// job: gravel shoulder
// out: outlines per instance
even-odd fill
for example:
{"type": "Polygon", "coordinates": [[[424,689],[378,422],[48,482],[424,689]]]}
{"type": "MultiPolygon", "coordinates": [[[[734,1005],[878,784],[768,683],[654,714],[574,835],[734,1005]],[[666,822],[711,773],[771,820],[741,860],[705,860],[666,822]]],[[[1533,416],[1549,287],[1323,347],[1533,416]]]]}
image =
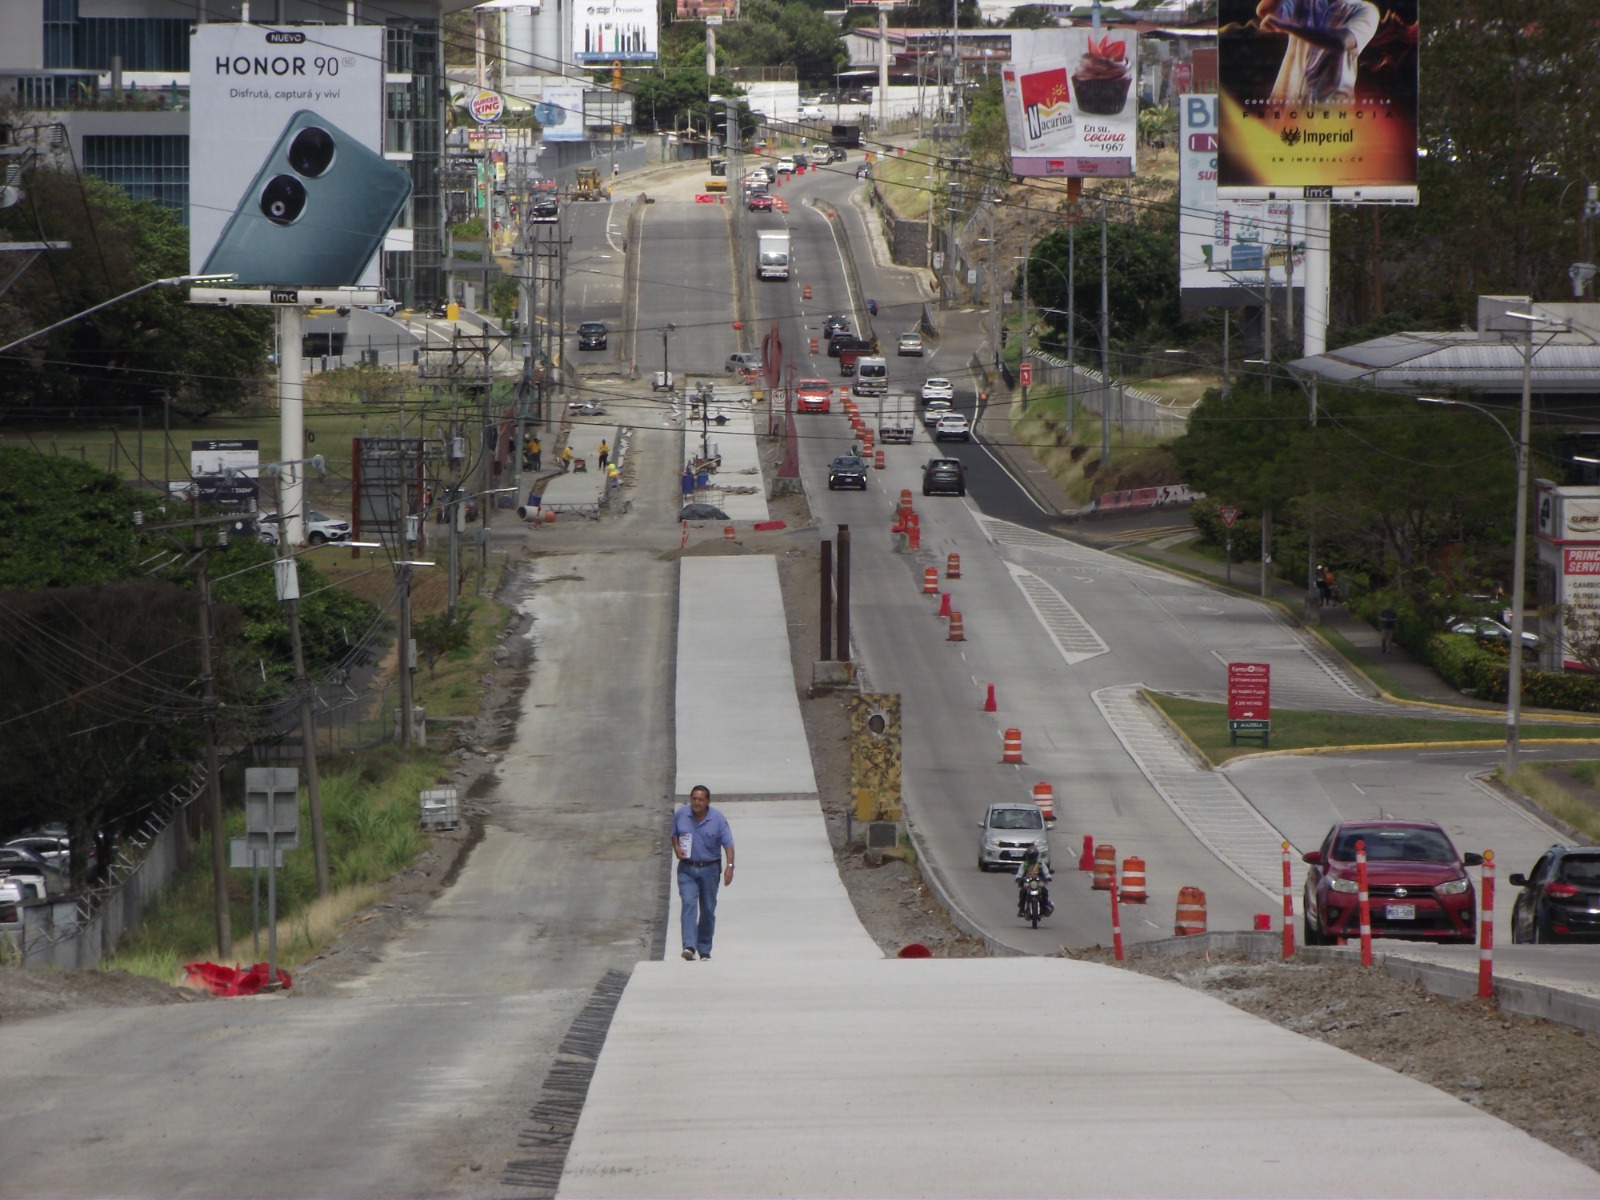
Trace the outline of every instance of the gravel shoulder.
{"type": "MultiPolygon", "coordinates": [[[[1265,962],[1199,951],[1180,957],[1133,953],[1121,968],[1173,979],[1275,1023],[1430,1084],[1531,1134],[1595,1169],[1600,1169],[1600,1040],[1549,1022],[1501,1013],[1492,1002],[1446,999],[1359,965],[1265,962]]],[[[887,954],[919,942],[939,957],[982,957],[985,943],[960,931],[927,889],[914,862],[899,857],[869,858],[864,845],[847,841],[848,697],[844,692],[806,695],[815,648],[820,531],[797,496],[773,501],[773,514],[789,524],[769,545],[714,542],[683,553],[776,553],[789,617],[793,663],[826,822],[843,883],[863,924],[887,954]]],[[[347,922],[336,945],[295,971],[300,995],[336,995],[335,984],[364,973],[409,919],[447,886],[481,832],[498,752],[505,744],[531,665],[515,651],[522,639],[513,623],[485,681],[484,715],[458,732],[458,753],[469,821],[463,831],[435,836],[430,850],[415,866],[392,879],[385,899],[347,922]]],[[[0,969],[0,1022],[95,1008],[217,1002],[202,994],[124,972],[0,969]]],[[[1111,952],[1097,945],[1066,953],[1116,968],[1111,952]]]]}

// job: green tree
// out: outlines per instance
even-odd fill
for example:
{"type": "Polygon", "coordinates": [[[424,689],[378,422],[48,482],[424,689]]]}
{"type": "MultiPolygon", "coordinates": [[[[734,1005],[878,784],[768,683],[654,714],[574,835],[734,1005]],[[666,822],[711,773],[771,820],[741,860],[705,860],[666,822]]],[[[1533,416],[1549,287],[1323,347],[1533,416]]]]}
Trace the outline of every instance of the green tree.
{"type": "MultiPolygon", "coordinates": [[[[265,374],[272,318],[265,308],[212,309],[189,305],[183,288],[165,287],[148,290],[19,347],[0,362],[0,390],[9,404],[91,413],[139,408],[159,410],[167,396],[177,411],[196,416],[235,405],[259,385],[265,374]]],[[[0,343],[15,340],[155,280],[180,275],[188,270],[188,233],[175,214],[155,204],[133,200],[110,184],[60,171],[35,170],[26,177],[24,202],[0,211],[0,236],[8,240],[65,240],[70,250],[46,252],[0,300],[0,343]]]]}
{"type": "Polygon", "coordinates": [[[128,578],[137,573],[140,556],[133,515],[146,501],[124,486],[118,477],[82,462],[14,447],[0,447],[0,530],[0,591],[58,588],[128,578]]]}
{"type": "MultiPolygon", "coordinates": [[[[0,776],[6,780],[7,801],[0,813],[0,834],[9,836],[48,821],[64,821],[71,841],[73,882],[84,881],[88,848],[102,827],[120,828],[138,819],[160,795],[187,776],[198,756],[204,712],[196,682],[200,671],[194,594],[164,582],[140,580],[41,591],[0,593],[0,757],[0,776]]],[[[231,631],[232,615],[221,608],[215,613],[225,636],[231,631]]]]}
{"type": "Polygon", "coordinates": [[[1419,26],[1424,77],[1419,134],[1418,182],[1423,202],[1417,208],[1335,208],[1333,232],[1335,259],[1334,325],[1361,324],[1390,311],[1411,315],[1414,327],[1453,327],[1474,322],[1478,294],[1518,293],[1547,298],[1571,295],[1565,270],[1582,258],[1593,228],[1581,219],[1585,185],[1600,180],[1600,151],[1592,135],[1600,116],[1600,83],[1591,67],[1600,55],[1600,30],[1588,7],[1563,0],[1526,0],[1509,7],[1498,0],[1453,0],[1449,5],[1428,7],[1419,26]]]}

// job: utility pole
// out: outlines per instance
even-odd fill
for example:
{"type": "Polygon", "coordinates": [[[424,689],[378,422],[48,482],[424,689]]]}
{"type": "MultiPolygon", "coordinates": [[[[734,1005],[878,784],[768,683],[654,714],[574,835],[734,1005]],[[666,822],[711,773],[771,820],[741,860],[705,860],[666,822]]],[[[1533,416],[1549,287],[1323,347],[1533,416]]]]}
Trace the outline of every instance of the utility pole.
{"type": "MultiPolygon", "coordinates": [[[[219,956],[225,959],[233,954],[227,882],[228,860],[222,806],[216,727],[218,707],[215,685],[212,651],[211,600],[208,572],[209,549],[204,545],[198,515],[198,493],[193,502],[196,521],[193,530],[193,546],[198,557],[197,584],[200,598],[199,617],[202,699],[204,712],[208,818],[211,836],[214,913],[219,956]]],[[[287,539],[287,521],[280,507],[279,542],[287,539]]]]}
{"type": "Polygon", "coordinates": [[[1101,464],[1108,464],[1110,456],[1110,379],[1108,350],[1109,324],[1108,272],[1109,268],[1108,241],[1108,209],[1106,195],[1101,193],[1101,259],[1100,282],[1101,287],[1100,308],[1100,346],[1102,411],[1101,415],[1102,435],[1101,464]]]}
{"type": "MultiPolygon", "coordinates": [[[[1022,306],[1020,330],[1022,340],[1019,363],[1029,362],[1031,351],[1031,331],[1029,288],[1029,268],[1031,260],[1031,246],[1030,255],[1023,259],[1022,278],[1022,306]]],[[[1021,400],[1024,413],[1026,413],[1028,402],[1028,385],[1023,385],[1021,392],[1021,400]]]]}
{"type": "Polygon", "coordinates": [[[398,673],[400,696],[400,741],[402,748],[410,749],[412,741],[412,720],[413,698],[412,675],[414,664],[412,640],[411,569],[408,563],[400,566],[399,645],[398,673]]]}
{"type": "MultiPolygon", "coordinates": [[[[300,616],[300,595],[296,561],[289,553],[287,538],[282,535],[282,516],[274,566],[279,598],[286,602],[290,631],[295,687],[298,694],[298,717],[313,839],[315,871],[318,897],[326,897],[331,891],[327,846],[323,825],[310,682],[305,664],[300,616]]],[[[282,467],[273,475],[279,510],[282,514],[282,467]]]]}

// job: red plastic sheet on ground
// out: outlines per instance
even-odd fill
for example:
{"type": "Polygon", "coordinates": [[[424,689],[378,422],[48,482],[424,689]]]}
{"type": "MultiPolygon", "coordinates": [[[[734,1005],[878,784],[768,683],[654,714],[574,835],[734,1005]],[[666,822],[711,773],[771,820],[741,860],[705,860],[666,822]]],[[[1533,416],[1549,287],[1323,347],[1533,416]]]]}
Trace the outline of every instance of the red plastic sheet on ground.
{"type": "MultiPolygon", "coordinates": [[[[211,963],[190,963],[185,965],[188,982],[202,986],[218,997],[230,997],[256,995],[266,985],[270,977],[268,963],[258,963],[248,968],[236,966],[231,968],[211,963]]],[[[293,985],[288,972],[280,968],[277,973],[278,984],[286,990],[293,985]]]]}

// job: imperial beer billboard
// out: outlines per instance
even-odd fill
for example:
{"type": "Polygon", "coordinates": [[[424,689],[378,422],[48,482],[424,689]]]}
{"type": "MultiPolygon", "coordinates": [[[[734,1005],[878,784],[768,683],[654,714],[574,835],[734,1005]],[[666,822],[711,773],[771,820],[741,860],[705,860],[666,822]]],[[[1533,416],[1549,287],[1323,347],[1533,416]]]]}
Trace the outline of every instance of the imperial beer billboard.
{"type": "Polygon", "coordinates": [[[240,285],[298,288],[378,285],[378,250],[411,193],[409,175],[382,156],[385,28],[379,26],[331,25],[285,27],[222,23],[195,26],[191,46],[190,210],[190,273],[236,275],[240,285]]]}
{"type": "Polygon", "coordinates": [[[1014,31],[1011,36],[1012,59],[1003,66],[1002,81],[1014,174],[1021,176],[1128,176],[1134,174],[1138,105],[1131,86],[1137,72],[1135,40],[1114,34],[1081,29],[1014,31]]]}
{"type": "Polygon", "coordinates": [[[1418,104],[1418,0],[1219,0],[1219,195],[1226,199],[1295,197],[1416,203],[1418,104]]]}

